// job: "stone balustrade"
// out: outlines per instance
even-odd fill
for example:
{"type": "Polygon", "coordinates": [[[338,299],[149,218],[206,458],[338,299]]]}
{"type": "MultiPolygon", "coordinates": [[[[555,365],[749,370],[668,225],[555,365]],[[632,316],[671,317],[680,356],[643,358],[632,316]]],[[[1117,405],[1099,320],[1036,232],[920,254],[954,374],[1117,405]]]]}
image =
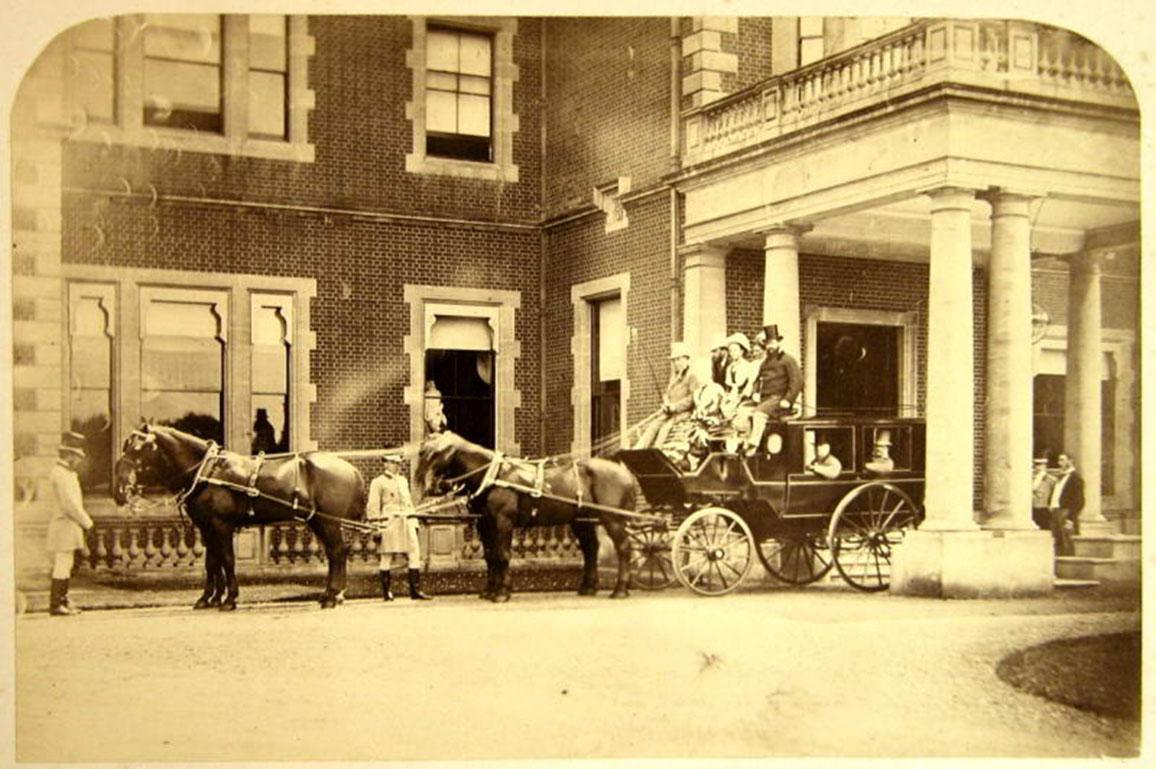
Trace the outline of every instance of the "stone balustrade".
{"type": "Polygon", "coordinates": [[[685,165],[693,165],[869,107],[891,105],[895,99],[937,85],[955,83],[1011,94],[1067,100],[1136,111],[1137,105],[1125,74],[1107,53],[1078,35],[1042,25],[1010,21],[926,19],[796,70],[769,79],[684,114],[683,148],[685,165]]]}

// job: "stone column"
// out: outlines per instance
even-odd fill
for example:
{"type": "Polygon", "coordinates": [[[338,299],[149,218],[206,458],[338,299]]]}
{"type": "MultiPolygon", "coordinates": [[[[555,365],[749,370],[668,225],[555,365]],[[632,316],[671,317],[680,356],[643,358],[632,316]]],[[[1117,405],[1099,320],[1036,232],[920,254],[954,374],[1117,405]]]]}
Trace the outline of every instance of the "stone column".
{"type": "Polygon", "coordinates": [[[1033,390],[1032,384],[1030,228],[1028,196],[999,191],[987,196],[992,208],[992,234],[988,282],[984,486],[984,509],[988,515],[985,529],[1036,529],[1031,517],[1032,497],[1031,485],[1032,419],[1033,390]]]}
{"type": "Polygon", "coordinates": [[[1102,419],[1101,397],[1103,356],[1101,345],[1101,266],[1099,253],[1076,254],[1069,259],[1069,296],[1066,381],[1065,388],[1065,449],[1084,481],[1085,506],[1079,516],[1082,528],[1107,530],[1107,522],[1102,513],[1101,485],[1102,419]]]}
{"type": "Polygon", "coordinates": [[[926,414],[926,473],[924,530],[973,530],[977,528],[973,518],[974,438],[973,415],[973,319],[971,211],[974,194],[970,189],[946,188],[931,192],[930,271],[928,305],[928,348],[926,414]]]}
{"type": "Polygon", "coordinates": [[[780,225],[764,231],[765,240],[764,285],[762,319],[763,324],[777,324],[783,338],[782,349],[801,361],[799,277],[798,251],[800,237],[811,228],[797,225],[780,225]]]}
{"type": "Polygon", "coordinates": [[[726,250],[704,244],[684,245],[680,250],[683,260],[683,340],[689,345],[696,356],[702,357],[708,355],[715,340],[726,335],[727,325],[726,300],[726,250]]]}

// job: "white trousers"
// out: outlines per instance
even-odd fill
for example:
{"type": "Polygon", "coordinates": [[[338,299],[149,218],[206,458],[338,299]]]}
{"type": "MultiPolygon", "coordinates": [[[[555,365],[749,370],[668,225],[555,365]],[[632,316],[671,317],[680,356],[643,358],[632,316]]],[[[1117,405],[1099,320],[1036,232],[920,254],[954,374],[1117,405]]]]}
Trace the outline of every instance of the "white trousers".
{"type": "Polygon", "coordinates": [[[52,579],[69,579],[73,568],[74,560],[74,551],[70,550],[66,551],[59,551],[54,554],[54,559],[52,573],[52,579]]]}

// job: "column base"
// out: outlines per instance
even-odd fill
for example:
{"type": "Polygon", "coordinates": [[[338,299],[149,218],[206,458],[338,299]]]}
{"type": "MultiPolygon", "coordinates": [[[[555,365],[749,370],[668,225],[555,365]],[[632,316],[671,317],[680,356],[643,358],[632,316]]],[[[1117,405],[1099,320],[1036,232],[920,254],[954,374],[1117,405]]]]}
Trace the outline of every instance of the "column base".
{"type": "Polygon", "coordinates": [[[1043,531],[934,531],[916,530],[908,533],[902,545],[893,555],[890,592],[894,594],[946,598],[1010,598],[1045,594],[1052,592],[1054,579],[1053,547],[1050,533],[1043,531]]]}

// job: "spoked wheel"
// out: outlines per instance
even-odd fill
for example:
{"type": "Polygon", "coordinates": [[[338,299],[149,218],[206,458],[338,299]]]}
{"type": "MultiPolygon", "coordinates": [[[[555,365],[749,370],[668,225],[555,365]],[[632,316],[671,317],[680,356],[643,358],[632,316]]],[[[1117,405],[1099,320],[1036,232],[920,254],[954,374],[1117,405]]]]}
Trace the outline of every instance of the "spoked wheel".
{"type": "Polygon", "coordinates": [[[695,512],[680,525],[674,537],[672,556],[675,575],[684,586],[701,595],[714,596],[723,595],[735,589],[747,575],[753,562],[753,538],[747,524],[735,513],[721,507],[709,507],[695,512]]]}
{"type": "Polygon", "coordinates": [[[764,540],[758,544],[757,552],[765,570],[779,580],[794,585],[803,585],[813,583],[829,573],[834,564],[824,534],[820,532],[809,532],[764,540]]]}
{"type": "Polygon", "coordinates": [[[833,515],[828,534],[832,557],[839,573],[848,584],[857,589],[870,592],[885,590],[890,586],[891,560],[894,549],[901,544],[907,531],[917,526],[920,520],[920,513],[908,495],[894,484],[883,482],[870,482],[854,489],[841,500],[833,515]]]}
{"type": "Polygon", "coordinates": [[[675,573],[671,558],[672,539],[670,530],[664,526],[647,525],[628,529],[632,549],[631,554],[631,585],[646,590],[662,590],[675,582],[675,573]]]}

